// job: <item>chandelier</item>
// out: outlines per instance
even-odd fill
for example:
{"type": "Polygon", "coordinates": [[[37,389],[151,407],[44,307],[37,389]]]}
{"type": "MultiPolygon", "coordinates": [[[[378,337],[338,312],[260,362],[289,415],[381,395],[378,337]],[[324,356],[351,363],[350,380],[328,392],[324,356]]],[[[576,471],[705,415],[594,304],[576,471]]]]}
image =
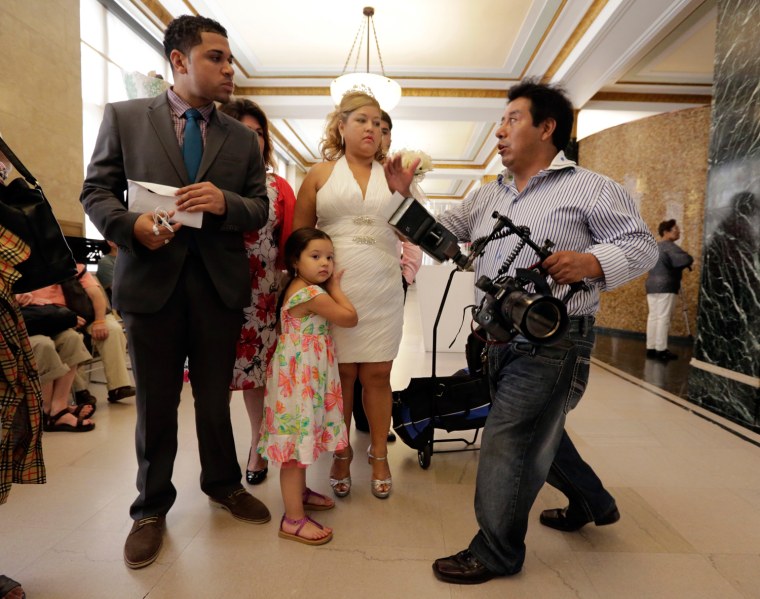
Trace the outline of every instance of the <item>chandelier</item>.
{"type": "Polygon", "coordinates": [[[401,88],[399,84],[386,76],[373,19],[374,7],[364,7],[363,14],[366,20],[362,19],[341,75],[332,81],[330,87],[332,99],[336,105],[340,104],[344,94],[351,91],[361,91],[374,97],[378,102],[383,110],[390,111],[398,104],[401,96],[401,88]],[[382,74],[369,73],[370,33],[370,25],[374,36],[376,48],[381,68],[382,74]],[[360,72],[356,71],[361,52],[365,28],[366,30],[366,72],[360,72]],[[357,40],[359,40],[354,67],[354,72],[346,73],[346,69],[353,55],[357,40]]]}

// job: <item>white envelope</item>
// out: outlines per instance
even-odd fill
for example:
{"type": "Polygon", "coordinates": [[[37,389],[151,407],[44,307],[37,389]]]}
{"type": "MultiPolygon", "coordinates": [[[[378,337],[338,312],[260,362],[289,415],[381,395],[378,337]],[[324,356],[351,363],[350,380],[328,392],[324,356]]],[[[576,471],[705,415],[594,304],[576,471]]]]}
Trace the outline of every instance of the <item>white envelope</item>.
{"type": "Polygon", "coordinates": [[[174,195],[178,188],[154,183],[128,180],[128,210],[141,213],[151,212],[158,208],[168,211],[175,210],[174,214],[170,220],[190,227],[201,228],[203,219],[203,212],[176,211],[176,195],[174,195]]]}

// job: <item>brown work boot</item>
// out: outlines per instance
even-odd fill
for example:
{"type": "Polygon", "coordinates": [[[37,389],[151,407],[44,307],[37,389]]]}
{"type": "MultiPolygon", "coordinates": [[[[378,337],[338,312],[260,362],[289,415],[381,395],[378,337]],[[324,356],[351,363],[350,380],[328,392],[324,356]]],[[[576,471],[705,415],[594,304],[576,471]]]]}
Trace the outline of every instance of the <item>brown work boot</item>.
{"type": "Polygon", "coordinates": [[[245,489],[240,488],[226,497],[209,497],[210,504],[230,512],[234,518],[247,522],[262,524],[268,522],[271,518],[270,512],[264,504],[249,493],[245,489]]]}
{"type": "Polygon", "coordinates": [[[138,569],[149,565],[155,561],[158,556],[162,543],[163,534],[165,526],[165,516],[152,516],[135,521],[125,543],[124,550],[124,559],[127,566],[133,569],[138,569]]]}

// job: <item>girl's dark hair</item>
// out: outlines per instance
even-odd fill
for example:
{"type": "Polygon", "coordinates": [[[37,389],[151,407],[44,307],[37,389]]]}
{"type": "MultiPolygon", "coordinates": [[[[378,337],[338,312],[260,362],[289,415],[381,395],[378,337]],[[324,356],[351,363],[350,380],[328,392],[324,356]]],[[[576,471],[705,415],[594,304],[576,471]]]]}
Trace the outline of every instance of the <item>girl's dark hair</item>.
{"type": "Polygon", "coordinates": [[[293,231],[286,241],[284,248],[284,260],[288,273],[291,277],[295,277],[295,263],[299,258],[301,254],[312,240],[321,239],[332,241],[329,235],[323,231],[312,227],[304,227],[293,231]]]}
{"type": "Polygon", "coordinates": [[[237,120],[241,121],[244,116],[248,116],[254,118],[260,125],[263,131],[263,138],[264,146],[262,158],[266,168],[274,168],[274,164],[272,148],[269,129],[269,122],[264,112],[258,104],[246,98],[240,98],[226,103],[220,106],[219,110],[237,120]]]}
{"type": "Polygon", "coordinates": [[[304,227],[293,231],[286,241],[284,248],[284,259],[289,277],[283,282],[276,306],[276,313],[279,317],[284,302],[287,289],[290,283],[295,277],[295,263],[308,245],[310,241],[317,239],[324,239],[333,242],[327,233],[312,227],[304,227]]]}

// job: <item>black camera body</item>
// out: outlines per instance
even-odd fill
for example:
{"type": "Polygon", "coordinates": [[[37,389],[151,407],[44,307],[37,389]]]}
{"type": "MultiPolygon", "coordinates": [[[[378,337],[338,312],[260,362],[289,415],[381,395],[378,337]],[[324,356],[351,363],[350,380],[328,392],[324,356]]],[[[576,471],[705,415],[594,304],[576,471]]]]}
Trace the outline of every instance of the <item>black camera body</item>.
{"type": "Polygon", "coordinates": [[[406,198],[388,221],[390,225],[407,238],[413,243],[419,246],[429,255],[440,262],[452,260],[460,267],[464,267],[467,257],[461,253],[457,239],[450,231],[438,223],[432,215],[414,198],[406,198]]]}
{"type": "Polygon", "coordinates": [[[415,198],[406,198],[388,221],[397,231],[419,246],[430,256],[439,261],[451,260],[455,262],[459,270],[467,270],[483,252],[490,241],[512,233],[518,235],[520,241],[493,279],[482,275],[475,284],[485,294],[479,306],[472,307],[473,320],[494,340],[505,342],[520,334],[532,343],[539,345],[552,345],[562,340],[569,325],[566,303],[584,283],[572,284],[570,292],[562,301],[553,296],[547,280],[547,275],[539,266],[551,253],[552,241],[546,240],[541,248],[530,239],[530,230],[526,227],[518,227],[507,217],[495,212],[492,217],[498,220],[490,235],[473,242],[468,256],[461,253],[455,235],[435,220],[415,198]],[[526,244],[536,252],[538,259],[536,265],[528,269],[517,269],[514,276],[507,276],[507,271],[526,244]]]}
{"type": "Polygon", "coordinates": [[[550,293],[528,293],[522,281],[529,280],[535,284],[534,271],[518,269],[518,277],[506,277],[497,285],[489,277],[481,276],[475,285],[484,292],[484,297],[479,306],[473,308],[473,318],[495,341],[507,342],[519,333],[532,343],[539,345],[551,345],[560,341],[563,337],[569,324],[569,320],[565,304],[550,293]]]}

